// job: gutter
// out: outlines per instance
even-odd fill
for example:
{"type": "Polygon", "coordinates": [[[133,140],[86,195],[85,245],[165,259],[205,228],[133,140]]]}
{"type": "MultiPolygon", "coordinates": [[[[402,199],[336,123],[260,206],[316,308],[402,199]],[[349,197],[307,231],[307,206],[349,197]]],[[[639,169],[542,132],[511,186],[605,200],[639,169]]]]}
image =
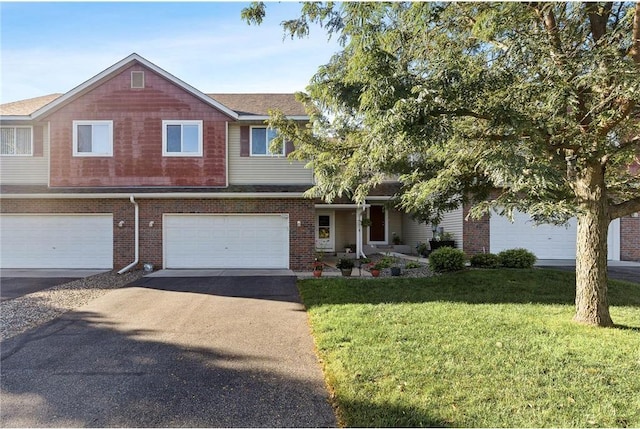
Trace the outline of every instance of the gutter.
{"type": "Polygon", "coordinates": [[[135,200],[133,193],[130,197],[130,201],[134,206],[135,226],[134,224],[135,232],[134,244],[135,248],[135,259],[132,263],[118,271],[118,274],[122,274],[128,271],[139,263],[139,205],[135,200]]]}
{"type": "MultiPolygon", "coordinates": [[[[165,193],[161,192],[159,193],[141,193],[137,195],[137,199],[169,199],[173,198],[180,199],[231,199],[254,198],[285,199],[293,199],[304,198],[303,192],[273,192],[257,193],[222,192],[214,193],[204,192],[200,193],[196,192],[187,193],[189,192],[165,193]]],[[[0,194],[0,199],[102,199],[118,199],[128,196],[124,193],[19,193],[14,194],[8,193],[0,194]]]]}

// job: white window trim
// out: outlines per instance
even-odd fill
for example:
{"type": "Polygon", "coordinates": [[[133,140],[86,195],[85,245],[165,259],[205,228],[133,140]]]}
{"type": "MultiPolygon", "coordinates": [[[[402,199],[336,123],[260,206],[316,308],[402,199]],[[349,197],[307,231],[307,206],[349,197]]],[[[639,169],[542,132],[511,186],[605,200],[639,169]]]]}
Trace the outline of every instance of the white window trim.
{"type": "MultiPolygon", "coordinates": [[[[5,157],[32,157],[34,152],[34,134],[32,126],[15,126],[8,125],[2,126],[0,128],[9,128],[16,129],[20,128],[25,129],[30,129],[30,153],[26,154],[0,154],[0,156],[5,157]]],[[[14,139],[16,135],[14,132],[14,139]]]]}
{"type": "Polygon", "coordinates": [[[113,157],[113,120],[73,120],[73,157],[113,157]],[[78,139],[77,130],[79,125],[108,125],[109,139],[109,149],[107,153],[103,153],[81,152],[78,151],[78,139]]]}
{"type": "Polygon", "coordinates": [[[252,132],[254,128],[269,129],[273,129],[267,126],[250,126],[250,148],[249,153],[250,157],[278,157],[285,156],[286,148],[286,144],[282,144],[282,153],[273,153],[269,152],[269,141],[266,147],[267,153],[263,154],[254,154],[253,151],[253,132],[252,132]]]}
{"type": "MultiPolygon", "coordinates": [[[[162,120],[162,153],[163,157],[203,157],[203,120],[162,120]],[[167,152],[167,125],[198,125],[198,152],[167,152]]],[[[182,143],[182,135],[181,137],[181,145],[182,143]]]]}

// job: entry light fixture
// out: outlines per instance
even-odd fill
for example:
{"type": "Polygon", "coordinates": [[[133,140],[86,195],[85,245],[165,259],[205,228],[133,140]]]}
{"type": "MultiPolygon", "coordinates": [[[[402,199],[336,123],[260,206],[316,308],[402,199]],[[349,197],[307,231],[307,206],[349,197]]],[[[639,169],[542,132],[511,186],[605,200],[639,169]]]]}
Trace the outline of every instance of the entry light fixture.
{"type": "Polygon", "coordinates": [[[124,226],[125,222],[126,221],[122,220],[120,222],[119,220],[118,226],[121,228],[124,226]]]}

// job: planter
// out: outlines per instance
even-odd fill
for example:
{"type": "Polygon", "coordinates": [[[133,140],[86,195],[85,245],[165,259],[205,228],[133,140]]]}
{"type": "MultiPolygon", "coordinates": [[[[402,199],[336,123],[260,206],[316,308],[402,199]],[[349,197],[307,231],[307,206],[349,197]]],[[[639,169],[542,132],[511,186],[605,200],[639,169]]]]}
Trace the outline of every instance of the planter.
{"type": "Polygon", "coordinates": [[[441,240],[443,241],[430,240],[429,243],[432,251],[442,247],[450,247],[455,248],[455,241],[453,240],[441,240]]]}
{"type": "Polygon", "coordinates": [[[371,268],[370,272],[373,277],[379,277],[380,273],[380,270],[372,269],[371,268]]]}
{"type": "Polygon", "coordinates": [[[344,269],[340,269],[342,274],[342,276],[349,277],[351,276],[352,272],[352,268],[342,268],[344,269]]]}
{"type": "Polygon", "coordinates": [[[400,276],[401,272],[401,268],[399,267],[391,267],[391,275],[394,276],[400,276]]]}
{"type": "Polygon", "coordinates": [[[313,273],[314,277],[321,277],[322,273],[322,270],[314,270],[313,273]]]}

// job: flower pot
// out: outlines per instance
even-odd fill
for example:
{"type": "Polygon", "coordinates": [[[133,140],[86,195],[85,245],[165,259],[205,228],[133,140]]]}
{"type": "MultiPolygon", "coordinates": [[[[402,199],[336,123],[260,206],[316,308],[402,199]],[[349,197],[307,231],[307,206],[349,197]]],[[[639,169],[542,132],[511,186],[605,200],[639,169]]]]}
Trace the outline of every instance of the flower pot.
{"type": "Polygon", "coordinates": [[[322,273],[322,270],[314,270],[313,273],[314,277],[321,277],[322,273]]]}
{"type": "Polygon", "coordinates": [[[370,272],[373,277],[379,277],[380,273],[380,270],[372,269],[371,268],[370,272]]]}
{"type": "Polygon", "coordinates": [[[391,270],[391,275],[394,276],[400,276],[401,272],[401,268],[399,267],[392,267],[391,270]]]}
{"type": "Polygon", "coordinates": [[[349,277],[350,277],[352,272],[352,268],[343,268],[345,269],[341,269],[342,276],[349,277]]]}
{"type": "Polygon", "coordinates": [[[434,240],[430,240],[429,243],[432,251],[442,247],[450,247],[455,248],[455,241],[453,240],[444,240],[440,241],[434,240]]]}

